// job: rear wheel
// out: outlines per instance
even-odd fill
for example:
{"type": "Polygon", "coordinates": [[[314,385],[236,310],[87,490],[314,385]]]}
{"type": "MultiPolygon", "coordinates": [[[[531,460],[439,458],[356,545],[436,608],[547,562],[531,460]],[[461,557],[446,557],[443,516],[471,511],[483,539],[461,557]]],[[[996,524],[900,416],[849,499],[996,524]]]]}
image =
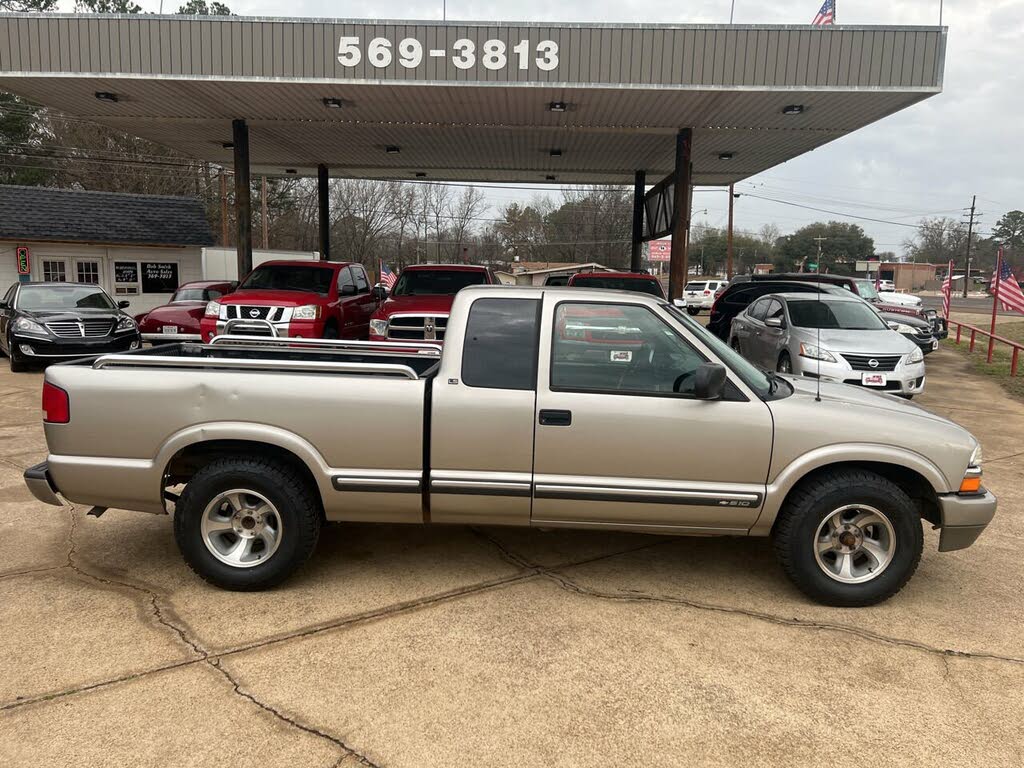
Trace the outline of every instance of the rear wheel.
{"type": "Polygon", "coordinates": [[[687,306],[687,311],[689,315],[694,316],[698,315],[700,311],[700,307],[687,306]]]}
{"type": "Polygon", "coordinates": [[[923,547],[922,523],[913,502],[898,485],[872,472],[861,470],[841,470],[813,478],[801,484],[790,493],[776,523],[774,544],[777,556],[788,577],[806,595],[821,603],[838,606],[864,606],[882,602],[897,593],[916,571],[923,547]]]}
{"type": "Polygon", "coordinates": [[[187,484],[176,506],[174,524],[176,541],[188,565],[203,579],[225,589],[251,591],[272,587],[287,578],[308,559],[316,545],[321,523],[320,505],[306,478],[285,463],[269,459],[225,456],[201,468],[187,484]]]}
{"type": "Polygon", "coordinates": [[[783,351],[780,355],[776,370],[780,373],[791,374],[792,372],[792,361],[788,352],[783,351]]]}

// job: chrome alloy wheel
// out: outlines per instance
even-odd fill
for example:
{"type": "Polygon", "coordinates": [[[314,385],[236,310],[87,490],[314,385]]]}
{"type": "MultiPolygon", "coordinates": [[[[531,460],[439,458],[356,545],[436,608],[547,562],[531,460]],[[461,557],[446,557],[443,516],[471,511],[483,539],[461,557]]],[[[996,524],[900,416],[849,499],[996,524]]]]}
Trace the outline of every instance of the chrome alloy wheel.
{"type": "Polygon", "coordinates": [[[853,504],[840,507],[826,516],[819,527],[813,545],[817,564],[827,576],[841,583],[853,584],[867,582],[879,576],[891,563],[895,554],[896,538],[892,523],[880,510],[866,505],[853,504]]]}
{"type": "Polygon", "coordinates": [[[278,548],[282,535],[281,518],[273,504],[262,495],[249,489],[234,489],[218,494],[205,508],[201,522],[201,531],[206,548],[220,561],[235,568],[248,568],[267,561],[278,548]]]}

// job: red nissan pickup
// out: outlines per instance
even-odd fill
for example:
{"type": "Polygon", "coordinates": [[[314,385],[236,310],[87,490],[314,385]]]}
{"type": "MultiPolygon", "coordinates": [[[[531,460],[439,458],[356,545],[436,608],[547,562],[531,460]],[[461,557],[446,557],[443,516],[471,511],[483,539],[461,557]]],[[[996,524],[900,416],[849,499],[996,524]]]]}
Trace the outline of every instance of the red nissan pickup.
{"type": "Polygon", "coordinates": [[[370,318],[378,306],[378,299],[372,290],[364,268],[357,263],[316,261],[268,261],[257,267],[245,277],[234,292],[208,303],[201,324],[202,340],[208,342],[213,336],[228,333],[232,334],[311,338],[367,339],[370,318]]]}
{"type": "Polygon", "coordinates": [[[388,298],[379,306],[370,321],[370,341],[443,341],[450,312],[456,292],[469,285],[497,284],[498,280],[488,267],[474,265],[411,265],[403,269],[388,298]]]}

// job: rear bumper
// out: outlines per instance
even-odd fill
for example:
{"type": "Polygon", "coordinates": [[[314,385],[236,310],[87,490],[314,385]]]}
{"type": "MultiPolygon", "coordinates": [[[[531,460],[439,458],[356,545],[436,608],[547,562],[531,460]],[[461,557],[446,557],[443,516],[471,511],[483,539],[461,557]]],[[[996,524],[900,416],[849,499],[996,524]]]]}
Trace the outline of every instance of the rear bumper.
{"type": "Polygon", "coordinates": [[[36,499],[44,503],[56,506],[64,506],[57,494],[57,490],[50,477],[48,469],[48,463],[44,461],[25,470],[24,477],[27,487],[36,499]]]}
{"type": "Polygon", "coordinates": [[[142,333],[141,337],[143,341],[155,344],[162,343],[185,342],[197,342],[201,341],[201,334],[197,333],[177,333],[173,334],[159,333],[142,333]]]}
{"type": "Polygon", "coordinates": [[[938,496],[941,522],[941,530],[938,551],[951,551],[968,547],[977,539],[994,516],[997,508],[997,499],[991,492],[983,489],[982,493],[970,495],[948,494],[938,496]]]}

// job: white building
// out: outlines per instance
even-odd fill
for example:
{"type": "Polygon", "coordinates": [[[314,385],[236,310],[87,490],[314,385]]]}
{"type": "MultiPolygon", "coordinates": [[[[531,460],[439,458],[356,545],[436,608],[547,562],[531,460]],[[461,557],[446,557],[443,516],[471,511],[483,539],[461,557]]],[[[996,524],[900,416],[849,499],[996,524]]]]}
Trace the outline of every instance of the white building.
{"type": "Polygon", "coordinates": [[[200,201],[190,198],[0,185],[0,293],[17,281],[64,281],[100,284],[114,298],[130,300],[130,313],[140,313],[166,303],[178,284],[202,279],[202,249],[214,242],[200,201]],[[26,248],[28,264],[23,263],[26,248]]]}

